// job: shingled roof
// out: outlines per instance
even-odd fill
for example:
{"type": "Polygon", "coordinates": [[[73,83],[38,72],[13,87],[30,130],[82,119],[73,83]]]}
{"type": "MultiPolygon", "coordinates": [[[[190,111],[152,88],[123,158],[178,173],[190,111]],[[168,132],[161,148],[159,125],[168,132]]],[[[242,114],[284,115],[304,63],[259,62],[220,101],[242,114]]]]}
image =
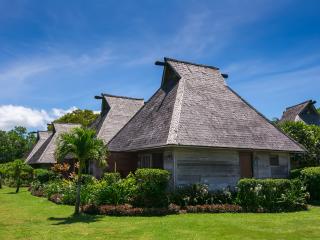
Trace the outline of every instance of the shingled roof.
{"type": "Polygon", "coordinates": [[[306,101],[290,107],[287,107],[285,111],[284,111],[281,120],[280,118],[280,122],[290,121],[294,121],[298,120],[296,119],[302,111],[308,107],[309,105],[313,105],[315,102],[312,100],[308,100],[306,101]]]}
{"type": "Polygon", "coordinates": [[[69,132],[70,131],[74,128],[76,127],[80,127],[80,124],[57,123],[53,123],[53,132],[46,131],[42,132],[38,132],[38,141],[29,155],[26,160],[26,163],[31,164],[49,164],[56,163],[55,157],[54,154],[56,147],[56,141],[58,137],[61,133],[69,132]]]}
{"type": "Polygon", "coordinates": [[[132,98],[128,97],[118,96],[107,94],[100,94],[102,95],[95,98],[102,99],[101,113],[96,125],[97,133],[97,137],[103,140],[107,144],[122,127],[131,119],[144,104],[144,99],[132,98]]]}
{"type": "Polygon", "coordinates": [[[35,163],[39,158],[50,141],[51,138],[53,133],[50,131],[38,131],[37,134],[37,141],[33,148],[26,159],[26,161],[25,162],[29,164],[35,163]]]}
{"type": "Polygon", "coordinates": [[[296,152],[304,151],[302,147],[287,136],[244,100],[227,85],[218,68],[165,58],[163,77],[161,86],[145,105],[138,112],[115,136],[108,145],[110,151],[131,151],[168,146],[193,146],[223,148],[270,150],[296,152]]]}

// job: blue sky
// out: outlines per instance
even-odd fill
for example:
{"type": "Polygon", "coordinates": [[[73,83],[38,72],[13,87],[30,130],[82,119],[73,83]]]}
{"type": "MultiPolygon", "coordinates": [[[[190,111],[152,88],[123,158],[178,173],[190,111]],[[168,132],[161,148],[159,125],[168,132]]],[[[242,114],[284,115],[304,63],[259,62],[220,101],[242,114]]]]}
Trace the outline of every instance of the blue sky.
{"type": "Polygon", "coordinates": [[[18,123],[32,129],[45,127],[45,123],[76,107],[99,110],[100,102],[92,98],[102,92],[148,99],[159,86],[162,72],[161,67],[154,65],[155,60],[160,60],[165,56],[216,66],[229,75],[228,84],[267,117],[280,117],[284,108],[309,99],[319,100],[320,80],[320,1],[189,1],[185,0],[173,1],[27,1],[2,0],[0,4],[1,13],[0,18],[0,129],[8,129],[18,123]]]}

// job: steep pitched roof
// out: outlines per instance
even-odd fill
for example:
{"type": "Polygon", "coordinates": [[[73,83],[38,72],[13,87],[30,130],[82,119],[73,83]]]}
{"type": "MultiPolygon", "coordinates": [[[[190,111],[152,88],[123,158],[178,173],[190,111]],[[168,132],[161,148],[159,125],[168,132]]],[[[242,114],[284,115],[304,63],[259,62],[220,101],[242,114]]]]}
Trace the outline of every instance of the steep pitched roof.
{"type": "Polygon", "coordinates": [[[118,133],[108,144],[110,151],[128,151],[172,145],[193,146],[225,148],[289,151],[305,151],[299,145],[278,129],[261,114],[245,101],[230,88],[226,84],[218,68],[165,58],[163,80],[160,88],[143,107],[118,133]]]}
{"type": "Polygon", "coordinates": [[[144,100],[142,99],[125,97],[121,96],[116,96],[108,94],[102,94],[101,97],[96,97],[102,100],[102,108],[100,116],[96,125],[97,133],[97,137],[102,140],[107,144],[113,136],[131,119],[144,104],[144,100]]]}
{"type": "MultiPolygon", "coordinates": [[[[46,140],[44,137],[39,144],[40,147],[38,149],[34,155],[30,157],[30,160],[27,159],[27,163],[32,164],[52,163],[56,163],[55,157],[54,155],[56,147],[56,141],[59,135],[62,133],[70,132],[73,128],[82,126],[78,124],[56,123],[53,123],[53,132],[50,136],[49,132],[47,132],[46,140]],[[43,142],[43,144],[40,143],[43,142]]],[[[37,143],[36,146],[34,147],[37,147],[37,143]]],[[[34,152],[33,149],[32,152],[34,152]]]]}
{"type": "Polygon", "coordinates": [[[52,132],[50,131],[38,131],[37,134],[37,141],[33,148],[27,157],[25,162],[28,164],[31,164],[37,161],[37,160],[41,155],[49,142],[52,135],[52,132]]]}
{"type": "Polygon", "coordinates": [[[310,104],[311,104],[315,103],[311,100],[308,100],[306,101],[290,107],[287,107],[285,111],[284,111],[281,120],[280,118],[280,122],[291,121],[295,121],[297,116],[310,104]]]}

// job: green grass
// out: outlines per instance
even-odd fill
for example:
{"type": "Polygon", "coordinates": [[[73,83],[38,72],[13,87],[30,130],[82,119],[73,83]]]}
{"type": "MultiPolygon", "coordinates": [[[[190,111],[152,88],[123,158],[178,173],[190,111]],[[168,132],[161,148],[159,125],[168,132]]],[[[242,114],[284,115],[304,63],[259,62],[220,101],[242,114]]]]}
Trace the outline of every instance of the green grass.
{"type": "Polygon", "coordinates": [[[73,207],[71,206],[56,205],[43,198],[33,197],[24,187],[19,194],[14,194],[14,189],[8,188],[0,189],[0,239],[4,239],[8,240],[13,239],[52,239],[56,240],[63,239],[156,239],[264,239],[320,239],[320,207],[311,207],[309,211],[292,213],[272,214],[194,214],[174,215],[162,217],[122,217],[94,216],[82,215],[78,217],[72,217],[73,207]]]}

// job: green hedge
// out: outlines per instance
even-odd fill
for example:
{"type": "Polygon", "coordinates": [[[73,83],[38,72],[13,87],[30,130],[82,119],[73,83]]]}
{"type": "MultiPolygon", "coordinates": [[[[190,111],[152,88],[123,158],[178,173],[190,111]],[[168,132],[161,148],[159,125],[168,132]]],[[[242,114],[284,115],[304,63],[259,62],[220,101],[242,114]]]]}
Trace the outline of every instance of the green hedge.
{"type": "Polygon", "coordinates": [[[244,210],[248,211],[259,212],[284,212],[302,210],[307,208],[306,204],[306,200],[307,194],[305,188],[300,180],[298,179],[291,180],[287,179],[243,179],[238,182],[237,188],[238,188],[237,200],[238,204],[242,206],[244,210]]]}
{"type": "Polygon", "coordinates": [[[137,187],[137,194],[135,200],[135,205],[143,207],[163,207],[168,205],[168,199],[166,191],[167,189],[170,177],[170,173],[168,171],[160,169],[150,169],[144,168],[146,169],[140,169],[136,170],[135,175],[137,187]]]}
{"type": "Polygon", "coordinates": [[[320,199],[320,167],[310,167],[303,169],[301,172],[301,178],[307,188],[307,190],[310,194],[310,199],[314,201],[319,201],[320,199]]]}
{"type": "Polygon", "coordinates": [[[51,181],[49,180],[54,180],[57,176],[54,172],[46,169],[42,169],[40,168],[38,169],[34,169],[34,178],[42,184],[51,181]]]}
{"type": "Polygon", "coordinates": [[[301,178],[301,171],[305,168],[297,168],[299,169],[295,169],[291,170],[289,175],[290,179],[300,178],[299,179],[301,178]]]}

